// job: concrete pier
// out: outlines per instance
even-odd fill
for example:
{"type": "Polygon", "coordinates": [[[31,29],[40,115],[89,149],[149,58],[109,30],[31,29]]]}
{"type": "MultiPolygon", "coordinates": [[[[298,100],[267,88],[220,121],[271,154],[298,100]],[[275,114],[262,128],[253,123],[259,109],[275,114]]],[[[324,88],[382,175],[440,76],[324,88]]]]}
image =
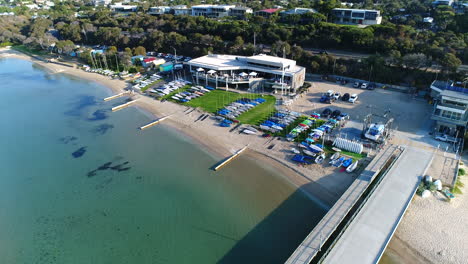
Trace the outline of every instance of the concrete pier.
{"type": "Polygon", "coordinates": [[[323,244],[332,234],[340,224],[347,214],[359,199],[364,192],[392,156],[398,156],[402,151],[397,147],[393,145],[389,145],[384,149],[373,159],[362,173],[352,184],[322,219],[312,231],[297,248],[286,262],[286,264],[308,264],[317,254],[320,251],[323,244]]]}
{"type": "Polygon", "coordinates": [[[114,112],[120,110],[129,106],[130,106],[138,100],[134,100],[126,103],[112,108],[112,112],[114,112]]]}
{"type": "Polygon", "coordinates": [[[166,119],[170,117],[171,116],[168,116],[161,118],[148,124],[141,127],[140,126],[140,130],[144,130],[145,129],[153,126],[166,119]]]}
{"type": "Polygon", "coordinates": [[[103,100],[105,101],[109,101],[123,96],[130,95],[134,92],[130,91],[127,91],[125,92],[119,93],[119,94],[104,98],[103,100]]]}
{"type": "Polygon", "coordinates": [[[244,151],[248,148],[247,147],[246,145],[245,147],[241,149],[234,154],[223,162],[214,168],[215,172],[216,171],[223,167],[223,166],[227,164],[233,160],[237,157],[244,151]]]}

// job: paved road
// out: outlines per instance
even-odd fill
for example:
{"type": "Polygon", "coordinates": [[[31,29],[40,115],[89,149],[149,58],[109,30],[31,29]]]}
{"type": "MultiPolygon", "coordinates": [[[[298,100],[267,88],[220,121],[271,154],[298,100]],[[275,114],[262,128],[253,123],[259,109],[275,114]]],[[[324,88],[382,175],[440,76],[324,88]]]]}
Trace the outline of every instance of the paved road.
{"type": "Polygon", "coordinates": [[[405,151],[393,167],[388,173],[353,221],[345,231],[326,258],[324,263],[354,264],[358,259],[360,264],[375,264],[383,253],[408,205],[411,201],[415,188],[418,183],[420,178],[424,175],[432,160],[433,153],[410,147],[407,147],[405,151]]]}

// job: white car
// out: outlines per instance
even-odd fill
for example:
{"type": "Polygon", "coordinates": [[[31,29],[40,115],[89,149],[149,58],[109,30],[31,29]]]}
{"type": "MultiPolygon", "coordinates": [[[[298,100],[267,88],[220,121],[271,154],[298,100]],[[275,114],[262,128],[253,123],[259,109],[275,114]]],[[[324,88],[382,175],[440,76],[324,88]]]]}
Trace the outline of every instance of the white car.
{"type": "Polygon", "coordinates": [[[349,99],[348,101],[354,104],[358,97],[358,95],[356,94],[352,94],[349,99]]]}
{"type": "Polygon", "coordinates": [[[333,98],[336,100],[337,100],[341,97],[341,93],[340,92],[336,92],[333,94],[333,98]]]}
{"type": "Polygon", "coordinates": [[[326,94],[328,97],[332,97],[334,95],[334,91],[332,90],[328,90],[326,94]]]}
{"type": "Polygon", "coordinates": [[[361,86],[362,89],[367,89],[368,85],[368,83],[363,83],[361,86]]]}

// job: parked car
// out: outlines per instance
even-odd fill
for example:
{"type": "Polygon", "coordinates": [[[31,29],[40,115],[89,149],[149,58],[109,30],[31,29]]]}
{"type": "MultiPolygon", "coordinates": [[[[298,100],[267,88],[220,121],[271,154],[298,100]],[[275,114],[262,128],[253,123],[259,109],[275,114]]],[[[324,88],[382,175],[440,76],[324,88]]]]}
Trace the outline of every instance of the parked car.
{"type": "Polygon", "coordinates": [[[315,112],[311,114],[311,117],[316,118],[320,118],[321,115],[317,113],[316,114],[315,112]]]}
{"type": "Polygon", "coordinates": [[[348,93],[346,93],[341,97],[342,101],[348,101],[350,97],[350,94],[348,93]]]}
{"type": "Polygon", "coordinates": [[[358,95],[356,94],[352,94],[349,99],[348,102],[350,102],[354,104],[358,97],[358,95]]]}
{"type": "Polygon", "coordinates": [[[334,110],[331,115],[331,117],[336,119],[339,115],[340,117],[341,111],[337,110],[336,110],[334,110]]]}
{"type": "Polygon", "coordinates": [[[334,95],[334,91],[332,90],[328,90],[326,93],[326,94],[328,97],[332,97],[334,95]]]}
{"type": "Polygon", "coordinates": [[[445,135],[440,135],[435,137],[435,139],[440,141],[447,142],[448,140],[448,136],[444,134],[445,135]]]}
{"type": "Polygon", "coordinates": [[[341,113],[336,119],[340,121],[343,120],[347,120],[349,119],[349,115],[346,113],[341,113]]]}
{"type": "Polygon", "coordinates": [[[331,101],[329,96],[325,94],[323,95],[322,96],[319,101],[322,103],[326,103],[331,104],[331,101]]]}
{"type": "Polygon", "coordinates": [[[333,99],[336,100],[337,100],[341,97],[341,93],[339,92],[335,92],[333,95],[333,99]]]}
{"type": "Polygon", "coordinates": [[[363,89],[367,89],[368,87],[368,83],[362,83],[361,88],[363,89]]]}
{"type": "Polygon", "coordinates": [[[361,85],[361,83],[359,82],[355,82],[353,85],[354,88],[359,88],[361,85]]]}
{"type": "Polygon", "coordinates": [[[332,113],[331,109],[327,108],[322,111],[322,115],[320,115],[324,118],[328,118],[331,114],[332,113]]]}
{"type": "Polygon", "coordinates": [[[369,90],[374,90],[376,87],[375,83],[370,83],[367,88],[369,90]]]}
{"type": "Polygon", "coordinates": [[[344,85],[346,85],[349,81],[347,79],[343,79],[342,81],[341,79],[341,84],[344,85]]]}

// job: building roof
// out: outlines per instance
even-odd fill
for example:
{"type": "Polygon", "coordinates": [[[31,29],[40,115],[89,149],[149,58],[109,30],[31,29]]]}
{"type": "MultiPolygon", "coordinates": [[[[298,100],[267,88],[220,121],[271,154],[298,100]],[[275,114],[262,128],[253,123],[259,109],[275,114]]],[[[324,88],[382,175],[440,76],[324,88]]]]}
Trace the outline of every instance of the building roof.
{"type": "Polygon", "coordinates": [[[468,94],[461,92],[454,91],[450,90],[443,90],[440,94],[441,96],[446,97],[450,97],[462,100],[468,101],[468,94]]]}
{"type": "Polygon", "coordinates": [[[257,11],[258,12],[264,12],[272,14],[280,10],[279,8],[272,8],[268,9],[265,9],[257,11]]]}
{"type": "Polygon", "coordinates": [[[380,13],[380,11],[378,10],[374,10],[362,9],[358,9],[342,8],[335,8],[331,10],[346,11],[351,11],[355,12],[353,11],[364,12],[376,12],[380,13]]]}
{"type": "Polygon", "coordinates": [[[284,66],[286,75],[290,76],[304,69],[303,67],[297,66],[294,60],[265,55],[257,55],[246,57],[247,56],[224,55],[220,55],[212,54],[193,59],[188,62],[188,64],[197,67],[212,69],[217,71],[224,70],[250,70],[260,72],[266,72],[274,74],[282,74],[282,70],[260,65],[259,64],[267,65],[275,67],[280,67],[284,66]]]}

